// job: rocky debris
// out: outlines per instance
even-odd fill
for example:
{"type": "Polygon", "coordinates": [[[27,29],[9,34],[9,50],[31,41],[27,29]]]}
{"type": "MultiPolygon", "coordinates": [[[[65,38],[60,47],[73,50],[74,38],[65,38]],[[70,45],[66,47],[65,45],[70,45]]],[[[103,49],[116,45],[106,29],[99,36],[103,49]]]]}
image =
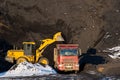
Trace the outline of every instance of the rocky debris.
{"type": "Polygon", "coordinates": [[[120,76],[120,69],[119,69],[120,67],[120,63],[118,62],[113,62],[115,63],[110,63],[99,65],[98,64],[97,68],[103,68],[101,71],[102,74],[106,76],[120,76]]]}

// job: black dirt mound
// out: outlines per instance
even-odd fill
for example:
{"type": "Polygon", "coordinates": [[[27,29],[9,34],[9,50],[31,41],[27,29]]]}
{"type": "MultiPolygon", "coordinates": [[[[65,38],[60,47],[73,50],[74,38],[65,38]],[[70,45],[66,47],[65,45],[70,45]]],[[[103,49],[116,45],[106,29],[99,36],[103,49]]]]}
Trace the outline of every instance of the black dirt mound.
{"type": "MultiPolygon", "coordinates": [[[[48,0],[0,0],[0,39],[3,39],[9,43],[16,46],[21,47],[23,41],[32,41],[39,42],[39,40],[47,38],[52,38],[53,34],[59,31],[61,31],[65,39],[65,43],[75,43],[79,44],[81,49],[83,53],[87,51],[89,47],[90,48],[96,48],[97,50],[101,50],[118,45],[120,44],[120,36],[119,38],[120,30],[119,26],[120,18],[120,1],[118,0],[48,0]]],[[[48,47],[44,54],[51,62],[53,59],[53,49],[56,45],[54,44],[49,46],[48,47]],[[52,54],[51,55],[51,56],[48,55],[52,54]]]]}

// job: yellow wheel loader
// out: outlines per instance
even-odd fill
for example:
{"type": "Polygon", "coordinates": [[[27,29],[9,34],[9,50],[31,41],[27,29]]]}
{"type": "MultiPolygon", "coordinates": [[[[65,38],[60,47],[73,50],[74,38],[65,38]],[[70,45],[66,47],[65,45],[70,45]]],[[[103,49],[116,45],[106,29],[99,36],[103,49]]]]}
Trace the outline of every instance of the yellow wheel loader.
{"type": "Polygon", "coordinates": [[[49,63],[48,59],[43,56],[42,54],[46,47],[51,44],[57,41],[64,41],[63,36],[62,38],[61,32],[57,32],[53,37],[53,39],[48,39],[50,38],[42,40],[42,42],[37,50],[36,48],[35,50],[35,42],[23,42],[23,49],[19,50],[8,50],[6,58],[6,60],[13,63],[16,62],[18,64],[22,62],[27,61],[33,63],[37,63],[37,62],[41,64],[45,64],[43,65],[49,64],[49,63]]]}

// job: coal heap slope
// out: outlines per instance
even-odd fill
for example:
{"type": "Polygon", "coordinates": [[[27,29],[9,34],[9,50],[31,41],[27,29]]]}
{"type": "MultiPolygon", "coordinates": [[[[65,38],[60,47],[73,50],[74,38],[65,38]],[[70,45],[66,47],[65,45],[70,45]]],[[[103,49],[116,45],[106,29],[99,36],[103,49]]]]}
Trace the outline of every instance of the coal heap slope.
{"type": "Polygon", "coordinates": [[[119,44],[120,42],[119,35],[120,31],[119,27],[120,15],[119,6],[120,1],[110,0],[83,0],[52,0],[48,1],[42,0],[1,0],[0,3],[0,22],[4,24],[0,24],[0,38],[7,40],[10,43],[20,46],[22,41],[38,41],[38,40],[50,37],[55,33],[59,31],[61,31],[65,37],[66,43],[76,43],[80,44],[80,47],[84,53],[89,47],[93,47],[101,50],[105,48],[115,46],[119,44]]]}

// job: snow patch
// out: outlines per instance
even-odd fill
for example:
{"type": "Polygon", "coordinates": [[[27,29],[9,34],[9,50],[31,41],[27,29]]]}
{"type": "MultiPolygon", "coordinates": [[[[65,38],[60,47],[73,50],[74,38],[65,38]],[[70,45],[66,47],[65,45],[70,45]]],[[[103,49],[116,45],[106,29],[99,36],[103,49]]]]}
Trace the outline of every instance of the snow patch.
{"type": "Polygon", "coordinates": [[[110,37],[111,37],[113,36],[109,34],[111,33],[107,32],[106,33],[104,37],[106,39],[110,37]]]}
{"type": "Polygon", "coordinates": [[[109,54],[107,55],[114,59],[120,59],[120,46],[115,46],[117,47],[109,48],[108,47],[108,51],[112,54],[109,54]]]}
{"type": "Polygon", "coordinates": [[[109,48],[108,49],[108,50],[113,51],[120,51],[120,46],[115,46],[117,47],[109,48]]]}
{"type": "Polygon", "coordinates": [[[53,69],[48,65],[45,66],[45,67],[39,64],[40,63],[33,64],[28,62],[24,62],[22,63],[18,64],[20,65],[15,65],[12,67],[11,68],[11,69],[6,72],[2,73],[0,73],[0,77],[9,77],[22,76],[36,76],[43,75],[56,74],[56,71],[53,69]]]}

